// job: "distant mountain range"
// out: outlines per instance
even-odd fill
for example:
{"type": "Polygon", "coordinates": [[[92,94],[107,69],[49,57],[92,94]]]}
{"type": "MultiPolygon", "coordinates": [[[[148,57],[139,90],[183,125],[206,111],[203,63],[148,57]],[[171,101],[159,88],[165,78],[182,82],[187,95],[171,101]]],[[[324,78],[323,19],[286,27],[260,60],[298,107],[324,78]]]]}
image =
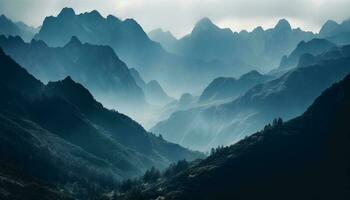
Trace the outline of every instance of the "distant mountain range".
{"type": "Polygon", "coordinates": [[[18,199],[131,199],[216,199],[350,199],[349,133],[350,91],[350,19],[340,23],[328,20],[318,34],[291,27],[286,19],[280,19],[273,28],[265,29],[258,27],[251,31],[234,32],[230,29],[217,26],[208,17],[199,20],[188,35],[178,39],[170,32],[156,29],[146,34],[141,26],[133,19],[122,20],[112,15],[104,17],[96,10],[78,14],[71,8],[65,8],[56,16],[46,17],[40,28],[33,28],[21,22],[13,22],[4,15],[0,16],[0,198],[7,200],[18,199]]]}
{"type": "MultiPolygon", "coordinates": [[[[195,159],[203,156],[199,153],[190,151],[175,144],[170,143],[157,136],[147,132],[138,124],[127,116],[105,108],[95,100],[88,90],[68,77],[61,81],[51,82],[45,85],[35,78],[0,50],[0,90],[2,98],[0,100],[0,144],[1,163],[6,163],[5,168],[1,165],[0,170],[5,169],[9,166],[14,166],[13,171],[19,170],[24,177],[32,177],[40,182],[45,182],[56,187],[60,187],[59,191],[84,198],[84,195],[94,195],[95,189],[101,190],[111,187],[124,178],[131,177],[142,173],[147,169],[153,166],[164,168],[169,164],[181,159],[195,159]]],[[[2,191],[10,192],[10,199],[15,197],[10,185],[5,185],[2,191]]],[[[35,190],[30,190],[27,195],[35,195],[35,190]]],[[[23,176],[15,173],[14,177],[23,176]]]]}
{"type": "Polygon", "coordinates": [[[14,22],[9,19],[4,15],[0,15],[0,35],[11,36],[20,36],[23,40],[28,41],[30,41],[39,30],[39,28],[36,28],[28,26],[22,22],[14,22]]]}
{"type": "Polygon", "coordinates": [[[177,54],[203,60],[209,62],[213,62],[225,68],[237,68],[235,72],[245,73],[251,70],[256,69],[265,71],[277,66],[282,56],[290,53],[300,41],[305,40],[307,41],[317,36],[310,32],[306,32],[299,29],[292,29],[288,21],[283,19],[278,22],[274,28],[264,30],[260,27],[256,28],[252,32],[242,31],[238,33],[234,32],[227,28],[223,29],[217,26],[209,18],[205,18],[196,23],[191,33],[176,41],[171,42],[173,45],[169,48],[169,44],[170,39],[162,39],[168,37],[163,33],[158,31],[153,35],[154,40],[164,44],[169,50],[177,54]]]}
{"type": "Polygon", "coordinates": [[[345,47],[336,48],[320,55],[312,57],[312,62],[308,61],[307,65],[303,65],[291,70],[278,78],[255,86],[247,91],[240,97],[229,103],[206,107],[193,107],[185,111],[174,112],[168,119],[160,122],[151,129],[152,132],[158,133],[162,133],[165,138],[173,142],[195,149],[205,150],[222,144],[227,145],[238,141],[253,132],[262,128],[262,126],[275,118],[280,117],[287,119],[300,115],[322,91],[333,83],[340,80],[350,72],[350,46],[343,46],[345,47]]]}
{"type": "Polygon", "coordinates": [[[264,30],[259,26],[251,32],[243,31],[234,33],[229,29],[223,29],[217,26],[207,18],[202,19],[196,24],[191,33],[178,40],[170,33],[157,29],[147,35],[136,21],[132,19],[121,20],[111,15],[103,17],[96,11],[78,14],[71,8],[64,8],[57,17],[50,16],[46,18],[39,32],[34,38],[45,41],[49,46],[63,46],[68,43],[71,37],[75,36],[85,43],[111,46],[118,56],[131,68],[137,69],[147,82],[157,80],[171,96],[179,96],[185,92],[198,93],[215,78],[222,76],[233,76],[237,77],[252,70],[266,72],[279,66],[282,56],[291,54],[293,49],[302,41],[307,42],[314,38],[325,38],[338,45],[346,44],[348,24],[346,20],[341,24],[329,21],[324,25],[319,34],[304,31],[298,28],[293,30],[288,21],[283,19],[278,22],[274,28],[264,30]]]}
{"type": "MultiPolygon", "coordinates": [[[[178,40],[172,39],[170,32],[165,33],[158,29],[149,34],[153,40],[159,42],[170,51],[178,54],[208,61],[215,61],[223,65],[232,65],[229,67],[240,66],[245,66],[246,70],[253,69],[257,69],[265,71],[277,67],[283,55],[293,54],[292,50],[302,41],[307,42],[314,38],[323,38],[339,45],[350,44],[350,39],[349,34],[350,26],[349,19],[339,24],[333,21],[326,22],[318,34],[304,31],[298,28],[293,30],[287,20],[281,19],[274,28],[264,30],[259,26],[251,32],[244,31],[238,32],[233,32],[228,28],[223,29],[217,26],[209,18],[205,18],[196,23],[191,33],[178,40]]],[[[316,41],[313,42],[315,46],[316,41]]]]}
{"type": "Polygon", "coordinates": [[[137,69],[147,81],[152,80],[156,80],[169,91],[175,92],[182,92],[188,89],[194,90],[199,88],[207,77],[214,77],[220,73],[220,69],[216,69],[203,61],[190,58],[186,58],[171,54],[164,50],[160,44],[150,40],[139,24],[134,19],[127,19],[123,21],[111,15],[104,18],[96,11],[80,14],[75,14],[74,10],[70,8],[64,8],[57,17],[50,16],[46,18],[38,34],[33,38],[44,41],[50,46],[63,46],[69,41],[72,36],[75,36],[84,43],[104,45],[108,45],[113,48],[117,55],[131,68],[137,69]],[[198,74],[195,78],[191,75],[198,74]]]}
{"type": "Polygon", "coordinates": [[[305,54],[317,55],[325,52],[330,50],[331,48],[336,47],[336,44],[332,43],[325,39],[317,39],[317,38],[311,40],[307,42],[303,41],[300,42],[295,50],[293,50],[291,54],[287,57],[287,56],[282,57],[282,59],[279,67],[282,68],[288,68],[295,67],[298,63],[301,56],[305,54]]]}
{"type": "Polygon", "coordinates": [[[175,199],[179,200],[186,199],[206,199],[210,200],[231,199],[244,199],[248,200],[263,199],[277,200],[282,199],[300,199],[304,200],[311,199],[350,199],[349,183],[350,163],[349,164],[350,148],[349,134],[350,130],[348,123],[350,115],[350,74],[345,79],[333,85],[319,96],[304,114],[287,122],[278,119],[272,124],[267,125],[264,129],[250,136],[231,146],[218,148],[207,158],[202,161],[189,164],[170,177],[165,175],[149,185],[140,183],[130,187],[131,189],[119,195],[121,199],[175,199]]]}

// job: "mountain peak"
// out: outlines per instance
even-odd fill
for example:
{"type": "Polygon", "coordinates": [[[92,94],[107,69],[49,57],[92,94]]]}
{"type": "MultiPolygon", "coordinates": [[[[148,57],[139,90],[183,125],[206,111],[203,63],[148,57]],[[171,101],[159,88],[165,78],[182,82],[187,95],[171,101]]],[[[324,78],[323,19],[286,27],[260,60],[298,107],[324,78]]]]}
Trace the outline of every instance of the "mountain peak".
{"type": "Polygon", "coordinates": [[[66,7],[62,9],[58,16],[62,17],[64,16],[68,16],[66,17],[74,16],[75,14],[75,10],[74,12],[73,8],[66,7]]]}
{"type": "Polygon", "coordinates": [[[259,26],[255,28],[252,32],[256,33],[261,32],[265,31],[264,30],[261,26],[259,26]]]}
{"type": "Polygon", "coordinates": [[[274,28],[278,30],[290,30],[292,29],[290,23],[285,19],[280,19],[274,28]]]}
{"type": "Polygon", "coordinates": [[[193,30],[194,32],[197,31],[204,31],[214,29],[218,29],[218,28],[209,18],[205,17],[206,18],[203,18],[197,22],[193,30]]]}
{"type": "Polygon", "coordinates": [[[335,21],[332,20],[328,20],[322,27],[319,32],[319,33],[322,37],[326,37],[330,35],[337,30],[340,25],[335,21]]]}
{"type": "Polygon", "coordinates": [[[72,78],[70,77],[72,76],[67,76],[64,80],[63,78],[63,82],[74,82],[72,78]]]}
{"type": "Polygon", "coordinates": [[[1,14],[0,17],[1,20],[8,20],[8,18],[3,14],[1,14]]]}
{"type": "Polygon", "coordinates": [[[72,36],[70,40],[70,43],[74,43],[82,45],[80,44],[82,44],[80,40],[79,41],[78,37],[74,36],[72,36]]]}
{"type": "Polygon", "coordinates": [[[332,20],[327,20],[325,24],[324,25],[324,26],[335,25],[339,25],[336,21],[332,20]]]}
{"type": "Polygon", "coordinates": [[[90,12],[85,13],[87,16],[93,19],[100,19],[104,17],[96,10],[93,10],[90,12]]]}
{"type": "Polygon", "coordinates": [[[70,40],[65,46],[81,46],[82,44],[82,42],[77,38],[79,37],[73,36],[72,36],[70,40]]]}
{"type": "Polygon", "coordinates": [[[121,20],[113,15],[108,15],[106,19],[108,20],[106,21],[115,21],[120,22],[121,20]]]}

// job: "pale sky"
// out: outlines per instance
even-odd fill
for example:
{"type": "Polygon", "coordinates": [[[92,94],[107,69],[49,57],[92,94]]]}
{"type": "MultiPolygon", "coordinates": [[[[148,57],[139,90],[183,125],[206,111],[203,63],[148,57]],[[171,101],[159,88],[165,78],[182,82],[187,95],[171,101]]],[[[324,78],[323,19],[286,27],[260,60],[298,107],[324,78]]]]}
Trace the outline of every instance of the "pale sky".
{"type": "Polygon", "coordinates": [[[322,25],[328,18],[340,22],[350,17],[350,0],[0,0],[0,14],[4,14],[15,21],[20,20],[32,26],[40,26],[45,16],[57,15],[63,7],[72,7],[78,13],[94,10],[98,10],[104,16],[112,14],[121,19],[129,18],[133,18],[137,20],[147,32],[156,28],[162,28],[165,30],[169,30],[178,37],[190,32],[195,22],[204,17],[208,17],[215,23],[221,27],[226,27],[230,28],[234,31],[239,31],[243,29],[251,30],[257,26],[261,26],[266,29],[274,26],[279,18],[285,18],[291,23],[292,27],[300,27],[305,30],[318,31],[322,25]]]}

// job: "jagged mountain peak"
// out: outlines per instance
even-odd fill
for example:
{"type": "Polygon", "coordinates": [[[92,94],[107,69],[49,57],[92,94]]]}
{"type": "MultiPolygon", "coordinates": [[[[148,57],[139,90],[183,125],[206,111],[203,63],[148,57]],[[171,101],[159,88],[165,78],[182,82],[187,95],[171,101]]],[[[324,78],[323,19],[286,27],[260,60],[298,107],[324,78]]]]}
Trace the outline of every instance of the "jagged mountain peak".
{"type": "Polygon", "coordinates": [[[159,35],[161,34],[170,38],[175,39],[176,39],[174,35],[169,31],[166,31],[161,28],[156,28],[158,29],[155,29],[149,32],[149,35],[159,35]]]}
{"type": "Polygon", "coordinates": [[[92,11],[87,13],[88,15],[96,17],[102,17],[102,15],[96,10],[92,10],[92,11]]]}
{"type": "Polygon", "coordinates": [[[330,26],[339,25],[336,21],[332,20],[327,20],[325,24],[322,26],[330,26]]]}
{"type": "Polygon", "coordinates": [[[10,20],[3,14],[0,15],[0,20],[10,20]]]}
{"type": "Polygon", "coordinates": [[[259,76],[263,75],[256,70],[252,70],[247,73],[241,76],[241,78],[247,76],[245,77],[250,76],[259,76]]]}
{"type": "Polygon", "coordinates": [[[75,16],[75,12],[73,8],[66,7],[62,9],[58,16],[60,17],[64,17],[64,16],[68,17],[75,16]]]}
{"type": "Polygon", "coordinates": [[[37,46],[44,47],[48,47],[48,46],[44,41],[40,40],[38,40],[32,39],[30,42],[30,44],[39,47],[37,46]]]}
{"type": "Polygon", "coordinates": [[[67,76],[64,80],[63,78],[63,82],[71,83],[75,83],[71,77],[72,76],[67,76]]]}
{"type": "Polygon", "coordinates": [[[71,76],[68,76],[62,80],[48,83],[45,89],[46,93],[50,95],[55,94],[55,95],[59,94],[70,102],[76,103],[82,105],[80,106],[87,107],[93,105],[99,107],[103,107],[101,106],[103,105],[96,101],[92,94],[82,85],[81,84],[74,81],[71,76]]]}
{"type": "Polygon", "coordinates": [[[20,36],[16,36],[8,35],[10,36],[0,35],[0,40],[12,40],[16,42],[23,43],[24,41],[20,36]]]}
{"type": "Polygon", "coordinates": [[[251,32],[256,33],[262,32],[265,30],[260,26],[257,27],[251,32]]]}
{"type": "Polygon", "coordinates": [[[82,43],[77,36],[72,36],[70,40],[67,45],[80,45],[78,46],[82,45],[82,43]]]}
{"type": "Polygon", "coordinates": [[[330,35],[334,32],[339,28],[340,24],[339,25],[336,21],[332,20],[328,20],[321,28],[319,32],[319,35],[322,37],[326,37],[330,35]]]}
{"type": "Polygon", "coordinates": [[[209,18],[205,17],[206,18],[203,18],[197,22],[192,32],[196,32],[212,30],[219,29],[219,27],[214,24],[209,18]]]}
{"type": "Polygon", "coordinates": [[[280,19],[274,28],[274,29],[279,30],[290,30],[292,29],[290,23],[285,19],[280,19]]]}
{"type": "Polygon", "coordinates": [[[115,16],[113,15],[108,15],[106,19],[108,20],[106,21],[115,21],[120,22],[121,20],[115,16]]]}

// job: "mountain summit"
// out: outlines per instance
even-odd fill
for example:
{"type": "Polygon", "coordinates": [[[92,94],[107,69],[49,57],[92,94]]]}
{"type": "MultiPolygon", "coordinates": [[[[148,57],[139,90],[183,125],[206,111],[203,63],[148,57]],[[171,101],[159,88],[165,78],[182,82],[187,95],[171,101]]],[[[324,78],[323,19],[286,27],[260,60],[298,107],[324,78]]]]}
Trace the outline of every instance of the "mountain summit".
{"type": "Polygon", "coordinates": [[[274,29],[277,30],[283,30],[288,31],[292,30],[292,28],[289,22],[285,19],[280,19],[276,25],[275,25],[274,29]]]}
{"type": "Polygon", "coordinates": [[[62,9],[58,16],[61,17],[71,17],[75,16],[75,11],[71,8],[66,7],[62,9]]]}
{"type": "Polygon", "coordinates": [[[193,29],[192,33],[194,33],[203,31],[207,31],[221,29],[213,23],[210,19],[206,17],[207,18],[202,18],[202,19],[198,21],[193,29]]]}

